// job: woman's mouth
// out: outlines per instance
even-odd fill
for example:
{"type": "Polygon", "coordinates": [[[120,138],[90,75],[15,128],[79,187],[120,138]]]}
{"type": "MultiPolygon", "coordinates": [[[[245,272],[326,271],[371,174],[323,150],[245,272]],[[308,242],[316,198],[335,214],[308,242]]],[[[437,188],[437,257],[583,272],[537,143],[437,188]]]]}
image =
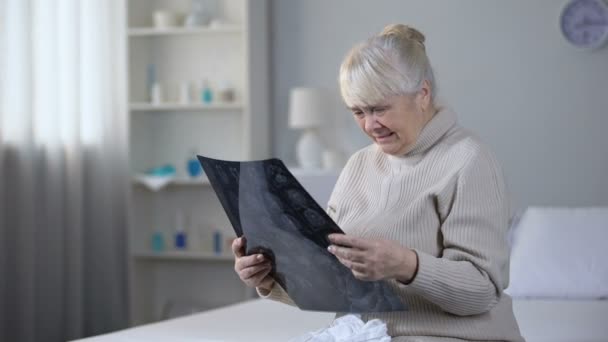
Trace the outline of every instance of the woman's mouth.
{"type": "Polygon", "coordinates": [[[380,143],[384,143],[392,139],[394,135],[394,132],[391,132],[391,133],[380,135],[375,137],[376,142],[380,143]]]}

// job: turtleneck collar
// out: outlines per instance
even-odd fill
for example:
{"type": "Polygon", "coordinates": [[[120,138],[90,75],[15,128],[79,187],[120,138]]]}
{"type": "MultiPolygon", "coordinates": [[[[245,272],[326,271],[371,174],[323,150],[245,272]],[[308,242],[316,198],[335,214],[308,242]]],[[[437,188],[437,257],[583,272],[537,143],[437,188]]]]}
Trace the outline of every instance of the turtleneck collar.
{"type": "Polygon", "coordinates": [[[456,113],[448,107],[442,106],[438,106],[438,110],[428,123],[422,129],[413,147],[406,153],[400,156],[388,155],[390,161],[399,163],[408,160],[415,163],[422,155],[425,152],[430,148],[451,128],[456,124],[457,120],[456,113]]]}

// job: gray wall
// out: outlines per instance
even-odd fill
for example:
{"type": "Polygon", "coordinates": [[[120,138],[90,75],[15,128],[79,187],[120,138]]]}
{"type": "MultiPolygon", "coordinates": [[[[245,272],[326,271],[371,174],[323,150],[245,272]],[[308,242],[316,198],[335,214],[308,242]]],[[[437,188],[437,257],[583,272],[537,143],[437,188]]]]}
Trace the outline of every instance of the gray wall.
{"type": "Polygon", "coordinates": [[[273,154],[293,162],[293,149],[298,133],[287,129],[288,89],[297,86],[319,86],[331,90],[335,104],[328,107],[328,124],[324,132],[326,144],[332,144],[349,153],[368,143],[352,122],[350,115],[338,102],[337,73],[341,59],[353,44],[368,37],[390,23],[406,23],[420,29],[427,36],[427,50],[435,69],[440,89],[439,93],[457,112],[462,125],[475,131],[496,153],[503,165],[515,208],[531,205],[608,205],[608,111],[608,46],[596,51],[582,51],[568,45],[558,31],[558,15],[565,1],[545,0],[488,1],[394,0],[367,1],[357,0],[274,0],[271,7],[273,23],[271,37],[273,84],[273,154]],[[331,138],[331,131],[336,131],[337,138],[331,138]]]}

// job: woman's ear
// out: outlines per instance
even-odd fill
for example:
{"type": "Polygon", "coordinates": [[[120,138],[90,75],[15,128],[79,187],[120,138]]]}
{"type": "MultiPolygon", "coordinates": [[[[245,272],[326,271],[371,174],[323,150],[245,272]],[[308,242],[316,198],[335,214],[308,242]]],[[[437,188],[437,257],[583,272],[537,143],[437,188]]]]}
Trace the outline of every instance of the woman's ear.
{"type": "Polygon", "coordinates": [[[418,94],[419,107],[423,113],[427,113],[426,112],[429,108],[431,104],[431,90],[430,83],[428,80],[424,80],[421,89],[418,94]]]}

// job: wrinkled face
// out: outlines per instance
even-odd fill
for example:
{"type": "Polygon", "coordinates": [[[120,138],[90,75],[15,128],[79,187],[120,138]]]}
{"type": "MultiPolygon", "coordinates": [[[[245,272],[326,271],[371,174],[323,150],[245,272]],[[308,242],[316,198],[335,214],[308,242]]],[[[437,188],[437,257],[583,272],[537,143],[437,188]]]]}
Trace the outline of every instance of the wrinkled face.
{"type": "Polygon", "coordinates": [[[359,127],[381,148],[383,152],[392,155],[403,155],[410,151],[415,144],[420,133],[427,122],[432,118],[434,111],[429,110],[424,92],[413,95],[402,95],[389,97],[379,103],[363,108],[356,107],[350,108],[359,127]]]}

